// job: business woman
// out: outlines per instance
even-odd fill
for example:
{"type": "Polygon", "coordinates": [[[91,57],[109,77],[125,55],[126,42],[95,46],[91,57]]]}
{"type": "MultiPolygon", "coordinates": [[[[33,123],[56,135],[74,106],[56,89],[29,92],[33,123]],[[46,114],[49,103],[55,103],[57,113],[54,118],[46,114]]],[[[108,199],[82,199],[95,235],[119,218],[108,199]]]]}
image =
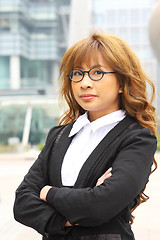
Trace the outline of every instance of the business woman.
{"type": "Polygon", "coordinates": [[[60,239],[67,240],[86,240],[90,239],[103,240],[135,240],[131,227],[133,220],[131,213],[137,206],[148,199],[144,192],[153,164],[156,170],[157,165],[154,156],[156,149],[156,132],[155,109],[152,103],[154,95],[154,86],[142,69],[138,58],[123,40],[115,36],[104,34],[95,34],[74,44],[65,54],[60,67],[61,93],[68,105],[69,109],[60,119],[58,126],[52,128],[49,133],[44,148],[16,191],[16,197],[14,207],[14,215],[16,220],[34,229],[43,235],[43,239],[56,240],[60,239]],[[151,100],[147,99],[146,84],[149,83],[152,91],[151,100]]]}

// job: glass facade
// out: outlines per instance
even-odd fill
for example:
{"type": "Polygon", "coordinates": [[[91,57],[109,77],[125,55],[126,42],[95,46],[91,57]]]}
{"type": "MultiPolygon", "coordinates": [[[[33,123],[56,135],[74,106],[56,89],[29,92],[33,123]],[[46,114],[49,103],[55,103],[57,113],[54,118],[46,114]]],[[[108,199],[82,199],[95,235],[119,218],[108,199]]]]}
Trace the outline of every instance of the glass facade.
{"type": "Polygon", "coordinates": [[[52,76],[52,65],[51,61],[39,60],[29,60],[25,58],[21,57],[21,88],[31,88],[29,87],[39,88],[37,87],[45,88],[45,85],[52,85],[52,80],[51,82],[52,76]]]}
{"type": "Polygon", "coordinates": [[[0,109],[0,131],[0,144],[8,144],[9,138],[14,137],[18,137],[21,141],[22,137],[25,117],[26,107],[18,106],[10,105],[12,106],[8,106],[2,107],[0,109]],[[4,130],[5,128],[5,132],[4,130]]]}
{"type": "Polygon", "coordinates": [[[60,114],[60,111],[58,107],[57,101],[50,99],[39,99],[25,100],[15,99],[14,101],[8,99],[8,100],[1,103],[0,110],[0,145],[4,145],[8,144],[9,139],[13,137],[18,138],[20,142],[23,142],[25,124],[27,113],[29,106],[31,109],[31,116],[29,124],[30,125],[28,141],[31,145],[32,144],[44,143],[47,134],[50,128],[56,125],[58,119],[60,114]]]}
{"type": "Polygon", "coordinates": [[[0,11],[1,11],[0,29],[2,33],[0,37],[0,41],[3,45],[3,47],[0,51],[0,55],[20,55],[30,59],[58,59],[57,42],[56,36],[57,34],[57,10],[58,12],[56,1],[33,1],[25,0],[24,2],[21,0],[17,1],[11,0],[9,1],[1,1],[0,5],[1,5],[0,11]]]}
{"type": "Polygon", "coordinates": [[[0,0],[0,144],[8,144],[9,139],[13,137],[17,137],[21,143],[25,144],[29,143],[36,144],[40,142],[44,143],[47,134],[50,128],[56,125],[60,112],[57,101],[57,95],[58,89],[57,85],[59,65],[62,57],[67,47],[67,32],[69,27],[70,5],[71,0],[0,0]],[[26,120],[28,115],[30,119],[29,124],[28,130],[26,120]]]}
{"type": "MultiPolygon", "coordinates": [[[[20,72],[20,79],[18,88],[29,87],[52,87],[55,76],[58,76],[58,72],[55,73],[54,67],[55,63],[59,64],[62,57],[67,46],[67,43],[63,26],[68,27],[69,23],[69,18],[70,0],[62,1],[64,0],[0,0],[0,68],[8,69],[8,65],[6,61],[6,57],[19,56],[20,60],[20,67],[17,66],[17,71],[20,72]],[[35,76],[35,73],[30,73],[30,68],[35,68],[35,71],[41,72],[35,76]],[[50,70],[52,65],[53,71],[50,70]],[[23,65],[27,63],[27,67],[23,65]],[[49,74],[45,73],[49,70],[49,74]]],[[[0,88],[14,88],[14,84],[10,82],[12,78],[12,71],[8,71],[9,75],[7,78],[3,78],[3,83],[0,84],[0,88]]],[[[12,68],[10,65],[9,69],[12,68]]]]}
{"type": "Polygon", "coordinates": [[[9,67],[10,63],[10,61],[9,57],[5,56],[5,57],[0,56],[0,89],[7,88],[9,88],[9,83],[10,71],[9,67]]]}

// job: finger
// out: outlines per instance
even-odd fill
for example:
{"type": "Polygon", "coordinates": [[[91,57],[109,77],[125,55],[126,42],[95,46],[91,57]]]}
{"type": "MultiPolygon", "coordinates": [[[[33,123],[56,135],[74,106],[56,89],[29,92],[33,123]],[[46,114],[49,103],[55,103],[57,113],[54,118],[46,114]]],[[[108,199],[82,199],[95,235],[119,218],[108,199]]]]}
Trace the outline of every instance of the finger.
{"type": "Polygon", "coordinates": [[[105,175],[103,179],[104,180],[112,176],[112,173],[109,173],[105,175]]]}
{"type": "Polygon", "coordinates": [[[96,186],[98,186],[104,182],[104,180],[112,176],[112,173],[108,173],[107,175],[103,176],[102,177],[98,179],[96,186]]]}
{"type": "Polygon", "coordinates": [[[111,172],[112,171],[112,167],[111,167],[103,174],[105,175],[111,172]]]}
{"type": "Polygon", "coordinates": [[[100,178],[106,177],[107,175],[111,173],[112,169],[112,167],[110,167],[100,178]]]}
{"type": "Polygon", "coordinates": [[[112,167],[110,167],[98,180],[96,186],[97,186],[103,183],[105,179],[106,179],[112,176],[111,170],[112,172],[112,167]]]}

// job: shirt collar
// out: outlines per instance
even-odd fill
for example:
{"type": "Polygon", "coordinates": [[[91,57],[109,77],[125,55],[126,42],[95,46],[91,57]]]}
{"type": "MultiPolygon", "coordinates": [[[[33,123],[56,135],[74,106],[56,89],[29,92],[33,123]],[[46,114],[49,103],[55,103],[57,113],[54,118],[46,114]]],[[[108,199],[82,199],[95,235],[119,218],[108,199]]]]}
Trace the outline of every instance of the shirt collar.
{"type": "Polygon", "coordinates": [[[80,131],[85,125],[90,124],[90,122],[87,115],[87,111],[86,113],[82,115],[79,117],[78,118],[75,123],[74,123],[69,135],[69,137],[73,136],[74,135],[80,131]]]}
{"type": "Polygon", "coordinates": [[[73,136],[74,135],[80,131],[83,127],[89,124],[91,128],[92,131],[94,132],[98,129],[107,125],[113,124],[114,123],[119,122],[124,119],[125,115],[126,117],[125,111],[121,110],[119,110],[114,112],[113,112],[98,119],[92,122],[89,121],[87,112],[79,117],[73,125],[73,126],[70,132],[69,137],[73,136]]]}

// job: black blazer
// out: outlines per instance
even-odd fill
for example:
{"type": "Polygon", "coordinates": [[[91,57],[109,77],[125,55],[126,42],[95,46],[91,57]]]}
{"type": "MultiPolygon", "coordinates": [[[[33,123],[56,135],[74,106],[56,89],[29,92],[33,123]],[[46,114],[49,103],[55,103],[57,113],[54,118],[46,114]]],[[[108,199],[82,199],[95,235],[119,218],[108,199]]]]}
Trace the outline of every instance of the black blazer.
{"type": "Polygon", "coordinates": [[[57,240],[60,239],[70,240],[68,239],[83,240],[93,239],[100,240],[133,240],[134,236],[129,224],[131,208],[136,204],[140,192],[147,183],[156,149],[156,138],[148,129],[141,126],[132,118],[127,116],[107,134],[94,150],[83,165],[73,188],[63,187],[61,179],[61,168],[63,159],[67,149],[72,139],[68,137],[73,123],[64,128],[64,126],[59,126],[51,129],[48,135],[45,146],[39,156],[18,188],[16,192],[16,197],[14,207],[15,220],[33,228],[43,235],[43,239],[57,240]],[[50,191],[47,197],[47,203],[40,200],[39,195],[41,188],[47,184],[57,187],[50,191]],[[112,177],[106,179],[102,185],[95,187],[97,179],[112,165],[112,177]],[[53,226],[52,233],[46,234],[47,224],[53,226]],[[73,226],[68,228],[62,227],[67,219],[73,226]],[[57,135],[63,130],[63,134],[57,140],[57,135]]]}

